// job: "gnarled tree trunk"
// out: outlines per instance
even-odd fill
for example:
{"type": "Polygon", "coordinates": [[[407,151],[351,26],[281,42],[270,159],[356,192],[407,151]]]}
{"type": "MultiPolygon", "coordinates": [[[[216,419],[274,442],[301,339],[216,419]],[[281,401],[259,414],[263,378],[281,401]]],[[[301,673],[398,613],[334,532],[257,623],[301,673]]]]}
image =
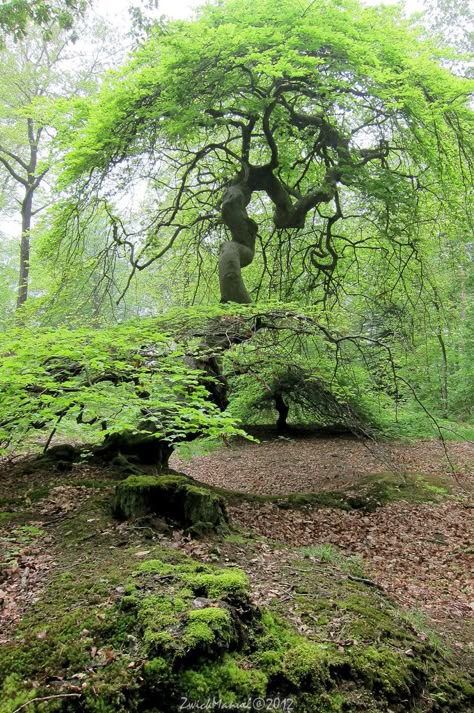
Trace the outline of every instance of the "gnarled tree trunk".
{"type": "Polygon", "coordinates": [[[250,303],[251,299],[243,281],[241,270],[252,262],[255,252],[255,243],[257,232],[257,224],[248,216],[246,208],[251,198],[251,191],[244,180],[227,187],[222,200],[222,217],[232,236],[232,240],[224,243],[221,248],[219,263],[219,271],[221,298],[222,302],[250,303]]]}

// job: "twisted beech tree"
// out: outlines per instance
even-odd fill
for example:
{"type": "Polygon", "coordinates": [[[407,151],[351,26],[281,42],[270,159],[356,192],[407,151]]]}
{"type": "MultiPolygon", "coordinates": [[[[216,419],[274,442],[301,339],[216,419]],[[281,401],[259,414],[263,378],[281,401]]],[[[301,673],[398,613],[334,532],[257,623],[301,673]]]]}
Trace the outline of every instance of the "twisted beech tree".
{"type": "MultiPolygon", "coordinates": [[[[203,8],[195,21],[177,21],[159,28],[123,68],[109,76],[98,99],[77,107],[73,149],[67,155],[63,182],[75,191],[60,212],[57,230],[73,239],[94,210],[106,211],[110,221],[109,240],[111,248],[127,251],[133,272],[145,269],[181,241],[193,245],[220,246],[219,273],[221,301],[245,303],[252,301],[241,271],[254,260],[259,233],[291,242],[303,231],[311,236],[305,249],[304,266],[329,280],[340,257],[338,239],[348,240],[355,249],[369,238],[379,243],[397,242],[415,252],[426,195],[439,206],[455,201],[462,211],[467,209],[466,195],[471,178],[473,124],[469,101],[472,82],[451,72],[437,49],[419,38],[420,32],[405,21],[397,7],[364,7],[355,0],[223,0],[203,8]],[[124,197],[136,184],[144,194],[144,181],[148,189],[139,211],[124,210],[124,197]],[[357,225],[360,241],[350,235],[357,225]]],[[[71,145],[71,131],[66,131],[66,145],[71,145]]]]}

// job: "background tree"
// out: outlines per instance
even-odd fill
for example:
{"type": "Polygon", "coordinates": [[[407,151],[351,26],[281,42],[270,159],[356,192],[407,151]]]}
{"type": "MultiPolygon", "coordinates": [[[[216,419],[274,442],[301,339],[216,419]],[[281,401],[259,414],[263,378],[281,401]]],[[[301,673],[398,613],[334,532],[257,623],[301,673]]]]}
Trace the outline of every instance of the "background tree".
{"type": "Polygon", "coordinates": [[[45,123],[41,119],[41,113],[35,103],[42,100],[48,90],[58,83],[60,76],[59,66],[67,41],[61,38],[54,43],[48,42],[37,36],[2,52],[1,86],[0,145],[0,164],[7,176],[13,196],[17,193],[21,216],[20,265],[18,284],[17,307],[22,306],[26,302],[28,291],[30,252],[30,234],[34,212],[34,197],[50,166],[50,161],[42,161],[41,150],[42,139],[45,133],[45,123]]]}
{"type": "Polygon", "coordinates": [[[83,14],[88,4],[88,0],[0,0],[0,42],[4,41],[6,36],[12,36],[17,39],[24,38],[31,23],[44,27],[47,31],[53,24],[62,29],[71,29],[78,14],[83,14]]]}
{"type": "Polygon", "coordinates": [[[104,69],[104,62],[108,53],[107,45],[104,41],[104,26],[97,24],[89,27],[90,33],[86,52],[78,47],[71,51],[73,38],[69,32],[52,29],[46,38],[39,29],[31,29],[28,35],[16,42],[9,41],[1,52],[2,65],[0,71],[0,174],[4,180],[4,194],[9,195],[2,212],[14,218],[20,211],[20,249],[17,308],[22,307],[27,300],[30,277],[30,252],[31,232],[34,218],[51,200],[50,188],[45,181],[48,174],[58,163],[59,157],[52,141],[54,134],[53,126],[62,107],[54,107],[59,97],[79,97],[94,90],[99,75],[104,69]],[[76,64],[82,56],[82,61],[78,69],[76,64]]]}

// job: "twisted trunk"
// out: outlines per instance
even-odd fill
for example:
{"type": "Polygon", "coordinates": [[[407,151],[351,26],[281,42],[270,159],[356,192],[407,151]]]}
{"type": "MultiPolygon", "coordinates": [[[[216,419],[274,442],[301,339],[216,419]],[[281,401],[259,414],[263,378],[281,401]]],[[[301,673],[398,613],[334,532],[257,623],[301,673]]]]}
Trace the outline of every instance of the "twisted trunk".
{"type": "MultiPolygon", "coordinates": [[[[296,196],[297,200],[293,202],[288,188],[275,176],[271,165],[257,166],[246,165],[242,173],[225,189],[221,204],[221,217],[231,235],[231,240],[224,242],[221,248],[219,260],[219,272],[221,303],[234,302],[244,304],[250,303],[251,299],[243,280],[241,270],[252,262],[255,254],[255,245],[258,228],[256,222],[249,217],[247,210],[253,192],[261,191],[267,194],[274,206],[273,221],[276,228],[304,228],[307,213],[321,203],[329,203],[336,197],[338,181],[340,177],[340,171],[332,167],[328,169],[322,184],[303,196],[296,196]]],[[[335,218],[340,217],[337,212],[335,218]]]]}
{"type": "Polygon", "coordinates": [[[250,303],[251,299],[243,281],[241,270],[252,262],[255,252],[255,243],[257,232],[257,224],[248,216],[247,207],[252,195],[247,183],[243,180],[228,187],[225,192],[222,201],[222,217],[232,236],[232,240],[226,242],[222,245],[219,260],[219,273],[221,298],[222,302],[250,303]]]}

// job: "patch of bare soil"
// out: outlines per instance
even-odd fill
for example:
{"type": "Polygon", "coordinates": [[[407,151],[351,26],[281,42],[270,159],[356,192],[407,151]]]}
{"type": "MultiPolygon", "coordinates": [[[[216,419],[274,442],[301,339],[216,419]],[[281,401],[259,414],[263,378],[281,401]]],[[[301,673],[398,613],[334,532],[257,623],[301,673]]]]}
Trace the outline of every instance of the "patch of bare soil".
{"type": "MultiPolygon", "coordinates": [[[[22,516],[22,520],[3,525],[0,522],[0,633],[0,644],[7,640],[7,634],[21,617],[23,611],[38,599],[47,581],[51,568],[55,565],[53,553],[55,539],[47,530],[48,525],[73,513],[86,501],[90,494],[88,488],[65,485],[53,487],[33,510],[27,491],[23,501],[31,507],[17,507],[22,516]]],[[[10,512],[16,513],[13,507],[10,512]]]]}
{"type": "Polygon", "coordinates": [[[198,456],[187,462],[173,456],[170,462],[172,467],[208,484],[239,492],[263,495],[285,495],[291,493],[317,492],[321,490],[334,490],[356,482],[359,478],[384,472],[407,473],[421,473],[426,475],[453,476],[453,468],[461,482],[465,482],[468,475],[474,471],[474,442],[446,442],[446,448],[438,441],[421,441],[414,444],[364,441],[348,437],[326,438],[307,437],[303,439],[275,438],[259,443],[245,442],[208,455],[198,456]]]}
{"type": "Polygon", "coordinates": [[[23,611],[38,600],[53,562],[53,558],[49,550],[50,540],[46,537],[39,542],[27,543],[18,531],[10,531],[7,536],[0,529],[0,645],[9,641],[9,634],[14,626],[20,619],[23,611]]]}
{"type": "MultiPolygon", "coordinates": [[[[22,467],[30,461],[21,457],[13,460],[5,459],[0,466],[0,645],[8,640],[16,624],[30,605],[38,601],[56,566],[56,556],[61,550],[61,543],[55,534],[55,525],[73,517],[94,493],[94,489],[81,483],[94,477],[95,471],[86,465],[81,465],[71,474],[58,473],[50,469],[32,469],[22,467]],[[67,481],[59,486],[58,481],[67,481]]],[[[104,479],[108,476],[105,470],[99,474],[104,479]]]]}

